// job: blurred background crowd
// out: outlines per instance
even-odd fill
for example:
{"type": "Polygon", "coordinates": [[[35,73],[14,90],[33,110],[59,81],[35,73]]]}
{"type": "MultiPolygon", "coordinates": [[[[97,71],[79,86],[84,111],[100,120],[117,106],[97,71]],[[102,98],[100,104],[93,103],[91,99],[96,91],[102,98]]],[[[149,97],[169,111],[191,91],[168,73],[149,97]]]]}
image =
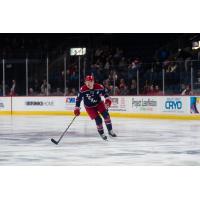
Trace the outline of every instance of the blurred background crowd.
{"type": "Polygon", "coordinates": [[[200,94],[200,52],[198,48],[194,48],[195,42],[200,40],[200,34],[183,34],[178,34],[1,34],[0,41],[0,45],[1,67],[4,63],[5,68],[3,72],[3,67],[0,68],[0,95],[3,96],[3,75],[5,79],[5,95],[16,95],[43,96],[47,95],[58,96],[66,95],[71,96],[77,95],[79,88],[79,77],[81,86],[84,82],[84,77],[89,74],[94,75],[95,81],[104,85],[111,95],[196,95],[200,94]],[[80,57],[76,56],[70,56],[69,52],[71,47],[86,47],[86,55],[80,57]],[[28,66],[28,82],[26,85],[26,66],[28,66]]]}

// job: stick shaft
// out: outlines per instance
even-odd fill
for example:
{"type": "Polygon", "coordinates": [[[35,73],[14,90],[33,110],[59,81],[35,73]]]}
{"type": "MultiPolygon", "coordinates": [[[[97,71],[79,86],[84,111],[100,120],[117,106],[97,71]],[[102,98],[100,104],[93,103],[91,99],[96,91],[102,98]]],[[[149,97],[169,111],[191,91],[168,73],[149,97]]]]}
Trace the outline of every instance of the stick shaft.
{"type": "Polygon", "coordinates": [[[72,120],[71,122],[66,129],[62,134],[57,142],[58,144],[60,142],[63,137],[66,133],[69,128],[77,116],[75,116],[72,120]]]}

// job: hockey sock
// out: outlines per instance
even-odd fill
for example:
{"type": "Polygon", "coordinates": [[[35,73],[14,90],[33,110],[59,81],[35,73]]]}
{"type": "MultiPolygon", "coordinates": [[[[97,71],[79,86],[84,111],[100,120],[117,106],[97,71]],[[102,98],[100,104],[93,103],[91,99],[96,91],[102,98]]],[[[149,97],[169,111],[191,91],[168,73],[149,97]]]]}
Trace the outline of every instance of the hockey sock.
{"type": "Polygon", "coordinates": [[[103,134],[104,132],[102,122],[102,120],[100,116],[98,116],[95,118],[96,126],[97,124],[97,129],[99,133],[99,134],[103,134]]]}
{"type": "Polygon", "coordinates": [[[106,126],[109,132],[110,131],[112,130],[112,123],[110,117],[110,116],[107,110],[103,112],[102,115],[104,119],[106,126]]]}

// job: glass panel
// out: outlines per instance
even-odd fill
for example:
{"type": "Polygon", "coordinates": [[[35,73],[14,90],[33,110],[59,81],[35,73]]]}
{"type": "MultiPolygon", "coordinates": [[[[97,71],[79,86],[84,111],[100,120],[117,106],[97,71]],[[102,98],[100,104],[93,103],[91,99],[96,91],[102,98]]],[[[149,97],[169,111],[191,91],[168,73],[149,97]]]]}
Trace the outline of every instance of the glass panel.
{"type": "Polygon", "coordinates": [[[51,91],[50,95],[55,96],[64,96],[64,75],[65,77],[64,70],[64,59],[63,57],[59,57],[61,58],[54,60],[50,60],[49,58],[49,82],[51,85],[51,91]]]}
{"type": "Polygon", "coordinates": [[[14,60],[9,59],[5,60],[5,91],[6,95],[19,96],[27,95],[26,94],[26,78],[25,80],[26,72],[26,63],[25,59],[21,59],[15,60],[14,60]]]}
{"type": "MultiPolygon", "coordinates": [[[[188,60],[175,62],[171,61],[152,63],[140,63],[138,66],[133,63],[120,65],[113,63],[108,63],[104,65],[100,62],[95,61],[94,64],[85,56],[80,59],[80,85],[84,85],[84,78],[86,75],[93,74],[97,82],[104,85],[108,90],[111,95],[138,95],[163,95],[163,68],[164,70],[164,85],[165,95],[188,95],[192,94],[196,95],[200,95],[200,61],[194,61],[188,60]],[[139,77],[139,87],[137,91],[137,80],[139,77]]],[[[48,87],[49,95],[55,96],[72,95],[77,95],[79,88],[79,57],[66,55],[66,60],[64,56],[54,60],[49,59],[49,85],[47,86],[47,61],[46,57],[32,59],[28,59],[28,95],[33,96],[46,96],[48,87]],[[66,75],[64,70],[66,66],[66,75]]],[[[5,59],[5,91],[6,95],[11,95],[26,96],[26,59],[5,59]]],[[[3,96],[3,63],[1,59],[0,82],[0,96],[3,96]]]]}
{"type": "MultiPolygon", "coordinates": [[[[46,72],[46,59],[44,58],[42,59],[28,59],[28,75],[29,79],[28,84],[28,95],[31,96],[46,96],[47,92],[47,88],[46,79],[47,81],[46,72]]],[[[51,92],[51,81],[49,81],[49,85],[48,90],[49,88],[49,95],[51,92]]]]}
{"type": "Polygon", "coordinates": [[[140,65],[138,64],[136,64],[133,62],[131,63],[123,68],[124,76],[123,78],[126,82],[126,86],[125,88],[121,87],[123,86],[123,83],[121,79],[119,85],[120,92],[121,94],[126,95],[137,95],[137,73],[139,69],[140,65]],[[123,91],[124,89],[124,93],[123,91]],[[127,89],[127,93],[126,91],[127,89]]]}
{"type": "MultiPolygon", "coordinates": [[[[76,95],[78,92],[80,88],[79,87],[79,57],[77,56],[68,56],[67,61],[66,71],[66,75],[67,95],[72,96],[76,95]]],[[[80,65],[80,85],[81,87],[84,81],[83,74],[83,59],[81,56],[80,65]]]]}
{"type": "Polygon", "coordinates": [[[141,65],[139,72],[139,83],[140,95],[161,95],[163,94],[162,89],[163,91],[162,74],[162,65],[159,63],[145,63],[141,65]]]}
{"type": "Polygon", "coordinates": [[[1,59],[0,62],[0,96],[3,96],[3,63],[1,59]]]}
{"type": "Polygon", "coordinates": [[[200,61],[194,61],[192,62],[193,72],[193,94],[196,95],[200,95],[200,61]]]}
{"type": "Polygon", "coordinates": [[[165,70],[165,95],[188,95],[186,91],[187,88],[190,88],[191,78],[191,62],[187,61],[171,62],[173,61],[167,61],[163,63],[163,66],[165,70]]]}

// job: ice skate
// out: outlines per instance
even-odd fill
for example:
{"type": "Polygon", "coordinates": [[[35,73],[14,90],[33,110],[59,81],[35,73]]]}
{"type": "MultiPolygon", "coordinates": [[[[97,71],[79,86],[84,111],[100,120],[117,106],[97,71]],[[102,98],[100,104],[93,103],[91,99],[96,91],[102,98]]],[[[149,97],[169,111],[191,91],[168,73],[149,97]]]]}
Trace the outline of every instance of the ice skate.
{"type": "Polygon", "coordinates": [[[99,134],[103,140],[107,140],[107,136],[103,133],[99,133],[99,134]]]}
{"type": "Polygon", "coordinates": [[[108,130],[108,134],[113,137],[117,137],[117,136],[113,131],[113,130],[109,131],[108,130]]]}

